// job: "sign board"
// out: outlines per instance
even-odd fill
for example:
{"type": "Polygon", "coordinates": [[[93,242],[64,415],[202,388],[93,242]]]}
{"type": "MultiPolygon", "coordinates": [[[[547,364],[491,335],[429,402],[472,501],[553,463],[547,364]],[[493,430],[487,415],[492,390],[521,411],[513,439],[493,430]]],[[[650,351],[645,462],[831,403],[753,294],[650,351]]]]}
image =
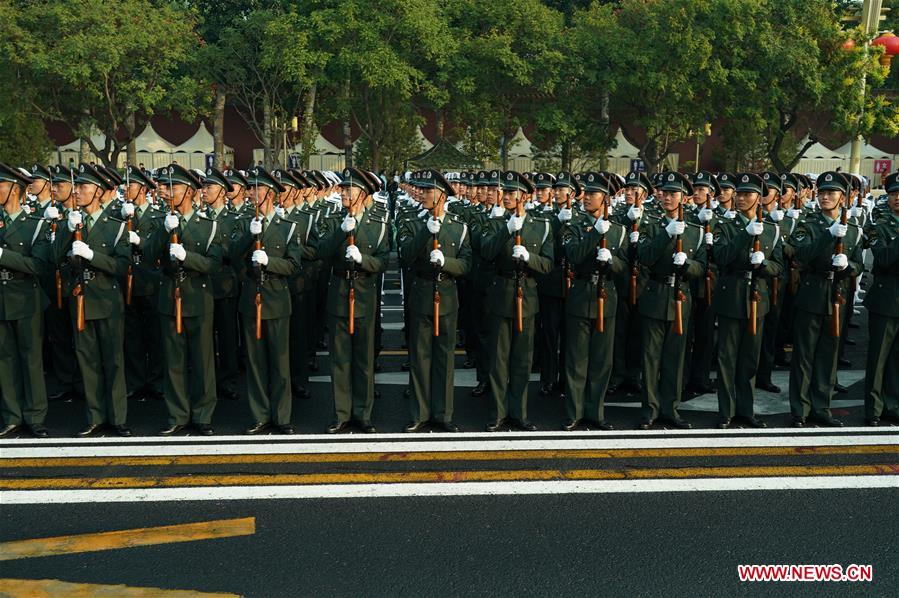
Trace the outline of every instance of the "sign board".
{"type": "Polygon", "coordinates": [[[635,172],[645,172],[646,170],[645,162],[640,159],[630,159],[630,171],[635,172]]]}
{"type": "Polygon", "coordinates": [[[211,168],[215,166],[215,153],[205,153],[205,169],[211,168]]]}
{"type": "Polygon", "coordinates": [[[891,170],[891,160],[874,160],[873,165],[873,172],[877,174],[889,173],[891,170]]]}

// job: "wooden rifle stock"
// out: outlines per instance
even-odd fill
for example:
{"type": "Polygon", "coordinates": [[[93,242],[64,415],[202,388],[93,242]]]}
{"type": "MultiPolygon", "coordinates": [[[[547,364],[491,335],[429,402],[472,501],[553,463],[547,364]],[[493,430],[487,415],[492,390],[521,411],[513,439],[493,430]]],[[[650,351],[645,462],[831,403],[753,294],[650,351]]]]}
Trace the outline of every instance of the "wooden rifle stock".
{"type": "MultiPolygon", "coordinates": [[[[130,306],[132,302],[133,284],[133,267],[132,263],[129,263],[126,278],[125,304],[130,306]]],[[[126,224],[127,230],[129,233],[133,231],[133,218],[129,217],[126,224]]],[[[129,238],[129,248],[134,248],[131,244],[129,238]]],[[[133,249],[131,249],[131,250],[133,254],[133,249]]]]}
{"type": "MultiPolygon", "coordinates": [[[[440,299],[439,286],[440,266],[435,263],[434,270],[433,295],[433,336],[438,337],[440,333],[439,319],[440,311],[440,299]]],[[[439,250],[438,234],[434,233],[432,241],[432,250],[439,250]]],[[[434,217],[435,219],[439,218],[438,210],[435,208],[434,217]]]]}
{"type": "MultiPolygon", "coordinates": [[[[829,277],[831,284],[832,293],[831,306],[830,335],[835,338],[839,338],[841,330],[841,317],[840,312],[841,308],[846,302],[839,287],[839,282],[836,278],[836,270],[832,268],[829,277]]],[[[838,237],[835,244],[834,255],[842,254],[844,250],[843,237],[838,237]]],[[[847,223],[848,209],[843,207],[841,211],[840,222],[843,226],[847,223]]]]}
{"type": "MultiPolygon", "coordinates": [[[[86,329],[85,309],[83,282],[83,263],[80,269],[81,273],[72,294],[76,299],[76,329],[79,333],[86,329]]],[[[83,241],[82,232],[82,225],[78,225],[74,233],[74,241],[83,241]]]]}
{"type": "MultiPolygon", "coordinates": [[[[712,244],[707,243],[706,247],[707,251],[707,259],[705,275],[705,301],[707,306],[712,306],[712,298],[713,286],[711,262],[712,261],[711,252],[712,244]]],[[[711,227],[709,222],[706,222],[704,226],[704,235],[711,233],[711,227]]],[[[709,195],[706,204],[706,209],[711,209],[711,198],[709,195]]]]}
{"type": "MultiPolygon", "coordinates": [[[[176,272],[175,279],[176,281],[174,293],[175,313],[175,330],[178,335],[183,334],[182,299],[180,282],[181,268],[181,264],[179,260],[176,260],[176,272]]],[[[174,192],[171,174],[169,174],[169,187],[168,189],[170,206],[170,215],[176,215],[174,204],[174,192]]],[[[170,242],[173,244],[180,244],[178,233],[172,230],[170,242]]],[[[168,171],[171,173],[171,166],[168,171]]]]}
{"type": "MultiPolygon", "coordinates": [[[[630,243],[631,274],[630,278],[629,299],[630,306],[636,306],[637,302],[637,293],[639,270],[639,265],[637,261],[636,248],[636,243],[630,243]]],[[[639,221],[635,220],[631,226],[631,232],[639,232],[639,221]]],[[[634,206],[640,209],[642,202],[638,191],[635,201],[634,206]]]]}
{"type": "MultiPolygon", "coordinates": [[[[607,297],[607,293],[604,286],[604,266],[597,261],[597,267],[599,271],[597,274],[597,317],[595,325],[596,332],[604,333],[604,321],[605,301],[607,297]]],[[[603,212],[602,216],[604,221],[608,219],[608,205],[607,198],[603,198],[603,212]]],[[[600,249],[607,249],[607,242],[606,235],[602,234],[600,241],[600,249]]]]}
{"type": "MultiPolygon", "coordinates": [[[[570,292],[573,275],[568,258],[563,254],[562,263],[563,268],[562,277],[562,285],[563,297],[567,298],[570,292]]],[[[571,206],[570,191],[565,203],[566,209],[570,210],[571,206]]]]}
{"type": "MultiPolygon", "coordinates": [[[[255,340],[262,340],[262,265],[256,264],[256,290],[254,302],[255,304],[255,340]]],[[[255,250],[262,250],[261,233],[256,238],[254,245],[255,250]]],[[[258,203],[255,207],[255,218],[259,221],[259,208],[258,203]]],[[[254,200],[255,204],[258,200],[254,200]]]]}
{"type": "MultiPolygon", "coordinates": [[[[680,267],[676,266],[676,271],[674,280],[675,306],[673,332],[678,335],[683,335],[684,331],[683,316],[683,303],[686,297],[680,289],[680,267]]],[[[680,254],[683,250],[683,244],[682,235],[677,235],[675,242],[675,252],[680,254]]],[[[683,204],[681,203],[678,208],[678,221],[683,221],[683,204]]]]}
{"type": "MultiPolygon", "coordinates": [[[[348,331],[349,335],[354,335],[355,298],[355,261],[351,260],[350,263],[350,275],[348,295],[348,331]]],[[[351,231],[348,236],[348,245],[355,245],[355,235],[354,231],[351,231]]],[[[351,210],[349,213],[351,217],[355,217],[351,210]]]]}

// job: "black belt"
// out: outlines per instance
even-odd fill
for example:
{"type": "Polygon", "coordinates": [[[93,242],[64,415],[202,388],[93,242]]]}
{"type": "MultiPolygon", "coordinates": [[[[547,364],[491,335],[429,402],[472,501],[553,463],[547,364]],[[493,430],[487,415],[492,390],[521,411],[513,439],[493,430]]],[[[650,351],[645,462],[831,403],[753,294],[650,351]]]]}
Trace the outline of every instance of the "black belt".
{"type": "Polygon", "coordinates": [[[351,270],[333,270],[332,275],[338,278],[346,280],[365,278],[369,277],[369,273],[365,271],[359,270],[349,271],[351,270]]]}
{"type": "Polygon", "coordinates": [[[442,282],[448,280],[454,280],[448,273],[440,271],[442,272],[416,272],[415,275],[419,278],[423,279],[434,282],[432,281],[442,282]]]}
{"type": "Polygon", "coordinates": [[[167,272],[167,275],[177,282],[182,282],[190,278],[197,278],[206,274],[197,271],[182,269],[172,272],[167,272]]]}
{"type": "Polygon", "coordinates": [[[733,271],[729,271],[723,275],[726,277],[742,278],[747,280],[751,280],[753,276],[752,271],[748,270],[735,270],[733,271]]]}
{"type": "Polygon", "coordinates": [[[529,271],[525,270],[518,271],[512,270],[514,271],[496,271],[495,274],[502,277],[509,279],[514,279],[519,276],[524,279],[525,278],[530,278],[531,276],[529,271]]]}
{"type": "MultiPolygon", "coordinates": [[[[663,276],[659,275],[653,275],[649,278],[654,281],[662,284],[668,286],[673,286],[674,284],[675,274],[663,276]]],[[[680,282],[683,282],[682,278],[680,282]]]]}
{"type": "Polygon", "coordinates": [[[32,275],[24,273],[7,269],[0,269],[0,281],[4,282],[14,280],[22,280],[32,275]]]}

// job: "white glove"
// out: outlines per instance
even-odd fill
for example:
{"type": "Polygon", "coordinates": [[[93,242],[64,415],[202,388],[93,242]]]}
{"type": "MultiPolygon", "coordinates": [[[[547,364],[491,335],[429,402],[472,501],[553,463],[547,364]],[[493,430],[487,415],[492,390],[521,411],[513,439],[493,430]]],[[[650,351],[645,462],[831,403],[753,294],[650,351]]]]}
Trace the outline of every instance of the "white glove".
{"type": "Polygon", "coordinates": [[[601,235],[603,235],[607,233],[611,226],[611,224],[607,219],[599,218],[594,225],[594,229],[601,235]]]}
{"type": "Polygon", "coordinates": [[[841,224],[839,221],[835,221],[829,228],[829,230],[832,236],[838,238],[844,237],[848,231],[848,225],[841,224]]]}
{"type": "Polygon", "coordinates": [[[606,263],[611,262],[612,258],[611,252],[606,248],[597,248],[597,260],[601,262],[606,263]]]}
{"type": "Polygon", "coordinates": [[[529,262],[529,254],[525,247],[520,245],[515,245],[513,248],[512,255],[513,259],[520,259],[525,262],[529,262]]]}
{"type": "Polygon", "coordinates": [[[495,205],[492,209],[490,214],[491,218],[503,217],[505,214],[505,209],[500,205],[495,205]]]}
{"type": "Polygon", "coordinates": [[[765,261],[765,254],[760,251],[756,252],[752,252],[750,256],[750,260],[751,264],[755,266],[760,265],[765,261]]]}
{"type": "Polygon", "coordinates": [[[507,229],[509,230],[510,234],[514,234],[516,231],[520,231],[522,229],[524,221],[524,216],[513,215],[507,222],[507,229]]]}
{"type": "Polygon", "coordinates": [[[360,251],[356,245],[348,245],[346,250],[345,259],[355,261],[353,262],[361,264],[362,260],[362,256],[360,251]]]}
{"type": "Polygon", "coordinates": [[[275,210],[276,215],[280,218],[284,218],[285,214],[285,209],[281,206],[277,206],[276,205],[275,210]]]}
{"type": "Polygon", "coordinates": [[[430,252],[430,263],[440,265],[438,266],[443,267],[445,263],[445,258],[443,253],[440,249],[435,249],[430,252]]]}
{"type": "Polygon", "coordinates": [[[133,203],[129,202],[125,202],[122,206],[121,213],[123,220],[134,216],[135,212],[135,207],[133,203]]]}
{"type": "Polygon", "coordinates": [[[170,232],[175,229],[180,225],[180,220],[178,216],[174,214],[170,214],[165,217],[164,222],[164,226],[167,232],[170,232]]]}
{"type": "Polygon", "coordinates": [[[351,216],[348,213],[341,224],[341,230],[346,233],[352,232],[356,227],[357,223],[355,217],[351,216]]]}
{"type": "Polygon", "coordinates": [[[704,243],[707,245],[712,245],[714,242],[713,234],[711,233],[705,233],[704,236],[704,243]]]}
{"type": "Polygon", "coordinates": [[[874,202],[871,198],[867,197],[862,200],[862,203],[865,208],[865,209],[870,211],[874,206],[874,202]]]}
{"type": "Polygon", "coordinates": [[[731,220],[735,218],[736,216],[736,212],[732,210],[726,210],[724,214],[724,217],[731,220]]]}
{"type": "Polygon", "coordinates": [[[630,244],[631,243],[637,243],[639,242],[640,234],[638,231],[632,231],[629,235],[630,244]]]}
{"type": "Polygon", "coordinates": [[[267,253],[263,250],[254,250],[252,254],[252,261],[261,266],[267,266],[269,259],[267,253]]]}
{"type": "Polygon", "coordinates": [[[856,218],[860,217],[862,214],[862,209],[859,207],[855,205],[850,208],[850,212],[849,213],[851,217],[856,218]]]}
{"type": "Polygon", "coordinates": [[[665,229],[669,236],[673,238],[684,233],[686,229],[686,225],[685,221],[677,220],[672,220],[666,225],[665,229]]]}
{"type": "Polygon", "coordinates": [[[753,220],[749,222],[745,228],[746,232],[751,236],[759,236],[763,233],[764,229],[763,223],[757,221],[753,219],[753,220]]]}
{"type": "Polygon", "coordinates": [[[848,266],[848,258],[844,253],[834,255],[832,259],[832,266],[838,270],[845,270],[848,266]]]}
{"type": "Polygon", "coordinates": [[[558,220],[561,222],[569,222],[572,218],[572,210],[569,208],[561,208],[557,216],[558,220]]]}
{"type": "Polygon", "coordinates": [[[83,221],[81,212],[77,210],[71,210],[68,215],[68,226],[70,231],[74,232],[77,228],[83,224],[83,221]]]}
{"type": "Polygon", "coordinates": [[[713,217],[713,211],[707,207],[702,207],[704,208],[700,209],[697,215],[699,220],[703,223],[707,223],[711,221],[713,217]]]}
{"type": "Polygon", "coordinates": [[[251,235],[257,235],[261,234],[263,229],[262,222],[261,218],[254,218],[250,223],[249,228],[251,235]]]}
{"type": "Polygon", "coordinates": [[[795,208],[791,208],[786,211],[786,215],[790,218],[795,220],[799,218],[800,214],[799,210],[795,208]]]}
{"type": "Polygon", "coordinates": [[[535,205],[533,201],[527,201],[525,205],[525,211],[529,211],[533,209],[535,205]]]}
{"type": "Polygon", "coordinates": [[[710,202],[710,206],[712,210],[716,210],[719,204],[719,203],[717,200],[713,199],[710,202]]]}
{"type": "Polygon", "coordinates": [[[186,251],[181,243],[170,243],[170,247],[169,252],[170,257],[183,262],[186,258],[186,251]]]}
{"type": "Polygon", "coordinates": [[[768,213],[771,220],[777,223],[782,221],[784,216],[784,212],[779,209],[775,209],[768,213]]]}
{"type": "Polygon", "coordinates": [[[631,205],[628,209],[627,216],[631,221],[635,222],[641,218],[643,213],[643,206],[638,207],[635,205],[631,205]]]}
{"type": "Polygon", "coordinates": [[[441,223],[439,219],[435,218],[431,218],[427,220],[427,227],[428,231],[432,234],[438,234],[441,229],[441,223]]]}
{"type": "Polygon", "coordinates": [[[51,204],[47,206],[47,207],[44,213],[44,218],[50,220],[55,220],[59,219],[60,214],[58,208],[57,208],[51,204]]]}
{"type": "Polygon", "coordinates": [[[75,240],[72,244],[72,255],[76,256],[81,257],[89,261],[91,261],[94,256],[94,252],[85,242],[75,240]]]}
{"type": "Polygon", "coordinates": [[[141,242],[141,239],[139,235],[134,231],[128,231],[129,237],[129,243],[130,243],[136,246],[139,246],[141,242]]]}
{"type": "Polygon", "coordinates": [[[683,266],[687,259],[687,254],[683,252],[679,252],[675,254],[674,253],[673,262],[675,266],[683,266]]]}

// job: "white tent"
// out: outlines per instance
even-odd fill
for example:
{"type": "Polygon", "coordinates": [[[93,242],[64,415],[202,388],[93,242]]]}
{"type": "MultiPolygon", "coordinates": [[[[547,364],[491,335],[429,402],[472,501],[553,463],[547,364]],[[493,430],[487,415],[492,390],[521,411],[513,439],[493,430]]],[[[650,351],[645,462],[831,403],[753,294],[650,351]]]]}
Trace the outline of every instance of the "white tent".
{"type": "Polygon", "coordinates": [[[621,128],[619,127],[615,136],[616,146],[609,151],[608,156],[611,158],[621,158],[634,159],[638,158],[639,149],[626,139],[621,128]]]}
{"type": "Polygon", "coordinates": [[[521,157],[532,157],[535,153],[535,149],[536,149],[524,133],[522,127],[518,127],[517,131],[508,144],[507,154],[510,158],[521,157]]]}
{"type": "MultiPolygon", "coordinates": [[[[206,155],[214,152],[214,137],[202,120],[196,132],[187,140],[181,144],[171,149],[172,160],[188,168],[197,168],[205,171],[206,163],[206,155]]],[[[229,164],[233,163],[234,148],[226,145],[224,149],[224,161],[229,164]]]]}
{"type": "MultiPolygon", "coordinates": [[[[837,160],[849,157],[848,145],[837,149],[830,149],[819,142],[815,142],[804,154],[803,159],[818,160],[837,160]],[[842,150],[846,148],[845,152],[842,150]]],[[[799,147],[804,146],[809,140],[808,135],[800,142],[799,147]]]]}
{"type": "MultiPolygon", "coordinates": [[[[877,148],[866,141],[861,146],[860,158],[865,159],[891,159],[892,155],[884,151],[877,148]]],[[[851,141],[849,141],[834,152],[836,152],[847,157],[851,156],[851,141]]]]}

